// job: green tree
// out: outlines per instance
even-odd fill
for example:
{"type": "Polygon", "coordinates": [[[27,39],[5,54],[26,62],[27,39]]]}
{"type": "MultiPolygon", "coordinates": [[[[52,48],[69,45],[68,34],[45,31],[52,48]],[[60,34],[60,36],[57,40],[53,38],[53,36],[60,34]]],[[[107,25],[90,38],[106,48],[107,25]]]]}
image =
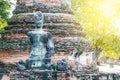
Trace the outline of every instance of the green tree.
{"type": "Polygon", "coordinates": [[[7,27],[7,22],[6,21],[9,17],[9,11],[8,11],[10,7],[10,6],[9,2],[4,0],[0,0],[0,30],[2,30],[6,25],[7,27]]]}
{"type": "Polygon", "coordinates": [[[120,2],[119,0],[102,0],[104,1],[98,0],[72,0],[72,4],[75,15],[79,20],[80,23],[83,27],[86,34],[86,37],[90,42],[96,50],[96,59],[94,60],[97,60],[100,53],[100,52],[104,51],[106,54],[108,56],[112,58],[117,58],[120,56],[118,56],[120,52],[120,39],[119,35],[115,34],[118,32],[119,32],[120,22],[120,15],[119,17],[120,11],[119,13],[120,5],[119,6],[120,2]],[[118,55],[117,56],[117,57],[114,56],[118,55]]]}

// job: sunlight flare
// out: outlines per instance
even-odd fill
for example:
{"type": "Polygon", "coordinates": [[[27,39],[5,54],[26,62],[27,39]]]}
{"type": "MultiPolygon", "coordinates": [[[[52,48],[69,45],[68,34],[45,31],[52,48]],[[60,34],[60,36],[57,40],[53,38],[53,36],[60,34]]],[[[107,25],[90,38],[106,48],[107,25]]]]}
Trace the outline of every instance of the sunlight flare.
{"type": "Polygon", "coordinates": [[[119,19],[115,21],[115,24],[116,26],[119,30],[120,32],[120,19],[119,19]]]}
{"type": "Polygon", "coordinates": [[[113,2],[110,1],[108,2],[109,1],[105,2],[99,3],[99,8],[101,12],[104,16],[113,16],[115,12],[115,7],[113,2]]]}

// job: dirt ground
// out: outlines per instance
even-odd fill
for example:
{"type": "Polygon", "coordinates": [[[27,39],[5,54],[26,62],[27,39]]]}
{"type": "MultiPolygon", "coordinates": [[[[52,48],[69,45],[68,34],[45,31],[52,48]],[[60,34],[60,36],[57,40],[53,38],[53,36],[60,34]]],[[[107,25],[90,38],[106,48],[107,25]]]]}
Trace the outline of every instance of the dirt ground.
{"type": "Polygon", "coordinates": [[[5,63],[12,63],[13,64],[19,61],[20,60],[26,61],[24,60],[28,59],[29,54],[28,51],[14,51],[4,50],[0,50],[0,61],[4,62],[5,63]]]}
{"type": "MultiPolygon", "coordinates": [[[[0,50],[0,61],[4,62],[2,63],[10,64],[14,64],[21,60],[24,61],[26,61],[28,59],[30,52],[28,51],[14,51],[4,50],[0,50]]],[[[54,63],[55,63],[59,60],[63,59],[67,59],[66,60],[68,64],[74,66],[72,65],[76,66],[74,65],[78,66],[75,64],[75,61],[71,60],[68,59],[68,55],[64,53],[60,53],[58,54],[54,53],[51,58],[51,62],[54,63]]]]}
{"type": "Polygon", "coordinates": [[[116,73],[120,74],[120,65],[114,65],[112,69],[109,64],[101,64],[100,66],[96,66],[98,67],[100,72],[107,73],[116,73]]]}
{"type": "MultiPolygon", "coordinates": [[[[0,50],[0,61],[1,61],[7,64],[14,64],[20,60],[26,61],[24,60],[28,59],[29,55],[30,52],[28,51],[14,51],[4,50],[0,50]]],[[[65,58],[66,60],[67,58],[68,57],[64,54],[54,54],[52,57],[52,62],[56,62],[57,60],[65,58]]],[[[9,80],[11,79],[6,79],[10,77],[6,76],[3,76],[2,79],[3,80],[7,80],[5,79],[9,80]]],[[[76,77],[72,76],[71,79],[72,80],[77,80],[76,77]]],[[[73,64],[73,62],[69,61],[69,62],[73,64]]],[[[58,80],[59,80],[59,79],[58,78],[58,80]]],[[[61,80],[61,79],[60,78],[60,80],[61,80]]]]}
{"type": "MultiPolygon", "coordinates": [[[[28,51],[14,51],[4,50],[0,50],[0,61],[2,61],[6,63],[14,63],[19,61],[20,60],[26,61],[24,60],[28,59],[30,52],[28,51]]],[[[60,59],[66,58],[66,55],[62,54],[54,54],[52,57],[52,61],[55,62],[60,59]]]]}

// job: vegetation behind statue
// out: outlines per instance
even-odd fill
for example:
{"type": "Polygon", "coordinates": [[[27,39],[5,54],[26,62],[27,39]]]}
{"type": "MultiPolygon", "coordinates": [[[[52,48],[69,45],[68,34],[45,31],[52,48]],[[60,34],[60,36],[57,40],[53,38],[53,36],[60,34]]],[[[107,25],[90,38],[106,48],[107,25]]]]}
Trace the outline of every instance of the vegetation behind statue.
{"type": "Polygon", "coordinates": [[[7,22],[5,21],[9,18],[9,14],[8,10],[10,7],[10,3],[6,2],[8,1],[0,0],[0,31],[3,30],[4,27],[7,26],[7,22]]]}

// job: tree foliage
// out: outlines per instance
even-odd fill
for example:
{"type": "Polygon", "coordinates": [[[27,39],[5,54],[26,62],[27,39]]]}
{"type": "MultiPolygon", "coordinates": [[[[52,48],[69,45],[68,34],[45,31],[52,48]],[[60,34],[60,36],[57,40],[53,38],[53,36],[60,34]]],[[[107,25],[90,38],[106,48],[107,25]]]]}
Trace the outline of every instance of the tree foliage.
{"type": "Polygon", "coordinates": [[[9,18],[9,11],[8,11],[10,7],[10,6],[9,2],[8,2],[4,0],[0,0],[0,30],[4,28],[7,24],[6,20],[9,18]]]}
{"type": "Polygon", "coordinates": [[[120,28],[120,14],[119,16],[120,12],[119,10],[120,8],[120,0],[102,0],[104,1],[98,0],[72,0],[72,4],[75,15],[79,20],[80,23],[83,27],[86,34],[86,37],[90,42],[96,50],[97,51],[99,51],[95,53],[97,54],[98,56],[100,52],[104,51],[107,57],[108,56],[112,58],[118,58],[120,53],[120,34],[119,36],[120,28]]]}

